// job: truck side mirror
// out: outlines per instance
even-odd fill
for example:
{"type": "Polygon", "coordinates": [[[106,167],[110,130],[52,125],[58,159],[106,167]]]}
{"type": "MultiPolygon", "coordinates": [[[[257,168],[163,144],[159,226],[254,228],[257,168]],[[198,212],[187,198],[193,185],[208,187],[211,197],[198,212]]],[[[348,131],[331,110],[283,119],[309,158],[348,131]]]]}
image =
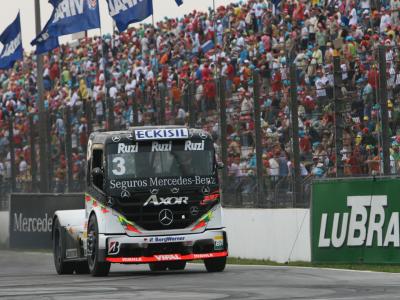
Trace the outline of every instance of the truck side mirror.
{"type": "Polygon", "coordinates": [[[93,169],[91,173],[93,177],[104,176],[104,173],[102,169],[98,167],[97,167],[93,169]]]}

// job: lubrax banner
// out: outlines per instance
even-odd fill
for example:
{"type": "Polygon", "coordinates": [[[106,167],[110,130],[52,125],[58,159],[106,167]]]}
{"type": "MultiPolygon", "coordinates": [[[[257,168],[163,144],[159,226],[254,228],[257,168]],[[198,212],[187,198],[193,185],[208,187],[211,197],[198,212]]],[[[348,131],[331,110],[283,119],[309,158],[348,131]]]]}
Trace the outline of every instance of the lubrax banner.
{"type": "Polygon", "coordinates": [[[349,263],[372,263],[376,264],[395,263],[400,263],[400,223],[399,219],[400,207],[400,178],[365,178],[363,179],[354,179],[319,181],[313,182],[312,195],[311,221],[312,231],[312,261],[317,263],[326,262],[349,263]]]}
{"type": "Polygon", "coordinates": [[[10,248],[37,249],[46,249],[52,247],[51,235],[52,229],[52,218],[56,210],[84,209],[84,194],[12,194],[10,200],[10,248]]]}

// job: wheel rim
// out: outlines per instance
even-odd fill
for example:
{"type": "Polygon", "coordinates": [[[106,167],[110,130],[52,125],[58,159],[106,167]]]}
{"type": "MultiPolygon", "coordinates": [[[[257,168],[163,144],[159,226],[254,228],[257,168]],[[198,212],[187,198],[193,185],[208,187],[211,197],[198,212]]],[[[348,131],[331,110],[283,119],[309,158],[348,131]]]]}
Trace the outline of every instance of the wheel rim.
{"type": "Polygon", "coordinates": [[[96,259],[96,254],[97,256],[96,249],[97,238],[96,235],[96,231],[92,222],[89,227],[88,242],[88,249],[89,253],[88,258],[89,267],[92,269],[95,263],[96,259]]]}
{"type": "Polygon", "coordinates": [[[55,231],[55,239],[54,237],[55,245],[55,257],[56,261],[59,266],[61,265],[61,241],[59,231],[57,228],[55,231]]]}

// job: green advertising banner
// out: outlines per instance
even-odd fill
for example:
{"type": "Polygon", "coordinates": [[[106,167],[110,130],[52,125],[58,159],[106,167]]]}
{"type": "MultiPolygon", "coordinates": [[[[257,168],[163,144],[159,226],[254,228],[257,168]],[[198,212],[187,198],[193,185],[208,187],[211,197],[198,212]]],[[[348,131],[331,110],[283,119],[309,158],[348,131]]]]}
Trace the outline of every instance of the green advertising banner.
{"type": "Polygon", "coordinates": [[[400,232],[399,227],[400,197],[400,178],[364,178],[362,179],[339,179],[315,181],[312,188],[311,227],[312,261],[318,263],[332,262],[339,263],[374,263],[378,264],[391,263],[400,263],[400,232]]]}

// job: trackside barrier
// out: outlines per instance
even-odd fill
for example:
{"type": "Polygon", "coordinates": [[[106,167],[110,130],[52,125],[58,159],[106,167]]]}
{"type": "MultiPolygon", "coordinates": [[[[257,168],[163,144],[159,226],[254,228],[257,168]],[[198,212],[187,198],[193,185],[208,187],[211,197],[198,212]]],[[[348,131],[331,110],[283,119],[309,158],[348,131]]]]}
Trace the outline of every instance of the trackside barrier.
{"type": "Polygon", "coordinates": [[[310,222],[309,209],[223,209],[224,217],[223,221],[227,231],[229,248],[229,255],[234,257],[269,260],[281,263],[292,261],[305,261],[309,262],[311,258],[310,243],[310,222]]]}
{"type": "MultiPolygon", "coordinates": [[[[242,209],[224,208],[224,223],[227,229],[229,244],[229,255],[233,257],[270,260],[278,262],[297,261],[310,261],[311,257],[310,244],[310,218],[308,209],[242,209]]],[[[47,231],[45,235],[46,242],[50,242],[50,235],[47,231]]],[[[8,214],[5,222],[7,222],[4,228],[8,228],[8,214]]],[[[8,239],[8,231],[7,234],[3,239],[8,239]]],[[[0,226],[0,238],[2,232],[0,226]]],[[[0,214],[0,222],[2,217],[0,214]]]]}
{"type": "Polygon", "coordinates": [[[9,223],[9,244],[10,248],[34,249],[42,249],[51,248],[52,244],[51,241],[52,219],[54,212],[58,210],[84,209],[84,194],[11,194],[10,200],[9,223]]]}
{"type": "Polygon", "coordinates": [[[314,181],[312,188],[312,204],[311,213],[312,235],[312,261],[319,263],[331,262],[340,263],[362,263],[387,264],[400,263],[400,230],[399,226],[400,198],[400,178],[378,177],[377,178],[349,179],[337,179],[318,181],[314,181]]]}
{"type": "Polygon", "coordinates": [[[8,211],[0,211],[0,246],[4,246],[7,245],[8,241],[9,233],[8,231],[9,227],[9,215],[8,211]]]}

